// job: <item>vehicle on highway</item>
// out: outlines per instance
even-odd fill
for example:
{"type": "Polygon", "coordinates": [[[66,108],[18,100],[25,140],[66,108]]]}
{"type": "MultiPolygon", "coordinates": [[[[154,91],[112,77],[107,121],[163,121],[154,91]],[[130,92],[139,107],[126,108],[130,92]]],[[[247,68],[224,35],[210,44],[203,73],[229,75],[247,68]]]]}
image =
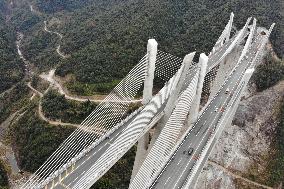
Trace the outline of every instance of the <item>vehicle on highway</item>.
{"type": "Polygon", "coordinates": [[[225,92],[225,94],[228,94],[230,91],[228,87],[225,92]]]}
{"type": "Polygon", "coordinates": [[[223,112],[224,112],[225,108],[224,110],[224,107],[221,107],[220,111],[223,112]]]}
{"type": "Polygon", "coordinates": [[[192,154],[194,150],[191,146],[187,152],[189,156],[192,155],[192,154]]]}
{"type": "Polygon", "coordinates": [[[217,112],[218,110],[217,106],[214,111],[217,112]]]}

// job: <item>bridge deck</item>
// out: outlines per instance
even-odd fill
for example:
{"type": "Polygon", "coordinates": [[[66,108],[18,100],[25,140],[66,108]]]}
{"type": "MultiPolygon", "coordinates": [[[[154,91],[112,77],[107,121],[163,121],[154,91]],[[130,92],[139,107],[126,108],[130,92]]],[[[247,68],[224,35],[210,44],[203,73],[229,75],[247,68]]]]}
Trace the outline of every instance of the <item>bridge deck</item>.
{"type": "Polygon", "coordinates": [[[239,65],[224,87],[221,90],[214,98],[208,106],[208,107],[203,114],[198,120],[194,127],[183,141],[181,145],[178,149],[175,154],[172,158],[169,163],[156,180],[152,188],[165,189],[169,189],[180,188],[184,185],[187,178],[199,157],[203,149],[211,135],[214,131],[218,121],[221,117],[223,113],[220,109],[226,106],[231,98],[229,94],[224,94],[227,88],[231,89],[230,93],[234,93],[237,88],[238,83],[242,75],[249,65],[249,64],[253,59],[258,49],[259,43],[263,38],[259,37],[257,42],[254,43],[248,54],[248,58],[239,65]],[[194,149],[194,153],[190,156],[186,153],[190,147],[194,149]],[[218,111],[215,109],[218,108],[218,111]]]}

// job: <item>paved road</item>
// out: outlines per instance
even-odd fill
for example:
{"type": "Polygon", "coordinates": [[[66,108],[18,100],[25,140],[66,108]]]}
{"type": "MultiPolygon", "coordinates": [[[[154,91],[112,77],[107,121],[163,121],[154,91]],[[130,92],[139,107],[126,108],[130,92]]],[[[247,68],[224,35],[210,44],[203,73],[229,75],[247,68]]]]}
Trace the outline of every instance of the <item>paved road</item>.
{"type": "MultiPolygon", "coordinates": [[[[68,173],[67,177],[64,178],[60,184],[56,185],[55,189],[72,188],[85,172],[93,165],[95,161],[99,159],[101,156],[108,148],[118,137],[123,131],[136,117],[139,113],[133,117],[127,122],[119,128],[116,131],[103,141],[97,146],[95,148],[85,155],[85,157],[76,162],[75,171],[71,172],[71,168],[69,169],[70,173],[68,173]]],[[[164,108],[164,104],[158,111],[157,116],[164,108]]],[[[54,180],[58,182],[58,178],[54,180]]],[[[51,182],[48,186],[49,186],[50,189],[51,184],[51,182]]],[[[154,118],[151,119],[154,120],[154,118]]]]}
{"type": "Polygon", "coordinates": [[[75,184],[75,183],[81,174],[82,174],[89,169],[94,162],[104,153],[111,144],[119,135],[123,130],[125,128],[135,119],[138,114],[132,117],[128,122],[120,127],[108,137],[98,145],[94,148],[82,158],[76,162],[75,170],[71,172],[69,169],[70,173],[63,179],[63,184],[58,184],[55,188],[55,189],[66,188],[69,186],[75,184]],[[62,186],[65,185],[66,186],[68,186],[66,187],[62,186]]]}
{"type": "Polygon", "coordinates": [[[160,189],[164,188],[169,189],[180,188],[184,185],[186,180],[208,140],[210,136],[214,131],[218,121],[221,117],[223,113],[221,110],[221,107],[226,107],[231,98],[231,94],[225,94],[226,89],[229,88],[230,89],[230,93],[234,93],[244,72],[249,64],[253,58],[259,46],[259,43],[262,38],[260,37],[258,41],[253,44],[253,48],[249,52],[250,54],[245,58],[246,60],[242,62],[233,73],[232,77],[228,78],[227,82],[221,90],[214,98],[202,115],[198,120],[192,129],[183,141],[173,157],[168,163],[166,167],[158,177],[152,187],[160,189]],[[190,147],[194,149],[193,155],[184,154],[184,152],[187,152],[190,147]]]}

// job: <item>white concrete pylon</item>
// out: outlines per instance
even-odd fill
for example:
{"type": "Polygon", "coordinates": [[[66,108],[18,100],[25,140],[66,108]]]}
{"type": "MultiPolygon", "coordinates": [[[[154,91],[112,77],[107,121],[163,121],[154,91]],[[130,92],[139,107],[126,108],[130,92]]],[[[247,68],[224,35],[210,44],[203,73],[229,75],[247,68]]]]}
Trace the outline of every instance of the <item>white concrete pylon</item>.
{"type": "MultiPolygon", "coordinates": [[[[155,66],[157,54],[157,48],[158,44],[155,39],[150,39],[149,38],[147,47],[148,61],[148,66],[147,75],[144,82],[143,99],[142,104],[146,104],[152,99],[153,83],[154,78],[155,66]]],[[[147,132],[144,136],[139,139],[138,142],[136,154],[132,172],[131,179],[132,180],[136,174],[143,162],[147,154],[147,150],[149,143],[149,132],[147,132]]]]}
{"type": "Polygon", "coordinates": [[[275,23],[273,23],[270,27],[268,33],[266,33],[266,35],[264,39],[260,45],[260,48],[259,46],[257,54],[254,58],[252,62],[252,63],[251,67],[253,68],[257,63],[260,58],[262,58],[263,54],[263,50],[265,46],[269,39],[269,37],[275,25],[275,23]]]}
{"type": "Polygon", "coordinates": [[[198,116],[199,109],[200,105],[201,96],[203,87],[204,79],[206,74],[208,59],[207,55],[203,53],[201,55],[200,53],[199,61],[198,65],[200,70],[199,75],[197,88],[195,97],[193,102],[192,107],[190,110],[188,117],[188,122],[187,127],[188,127],[197,120],[198,116]]]}
{"type": "MultiPolygon", "coordinates": [[[[224,80],[233,67],[240,62],[246,53],[249,48],[251,44],[251,39],[253,35],[256,23],[256,20],[253,21],[253,25],[249,36],[245,46],[244,47],[239,45],[247,34],[247,32],[248,26],[252,18],[248,18],[246,23],[242,30],[239,32],[234,40],[234,42],[230,45],[226,51],[219,60],[221,60],[218,71],[210,89],[210,93],[209,98],[210,100],[214,96],[219,89],[220,85],[224,80]]],[[[211,65],[211,68],[215,66],[211,65]]]]}
{"type": "Polygon", "coordinates": [[[149,188],[153,181],[168,161],[174,151],[176,146],[176,142],[181,129],[183,126],[187,116],[188,112],[190,109],[196,93],[197,86],[200,70],[196,68],[196,72],[190,77],[190,81],[185,90],[183,90],[179,97],[178,101],[169,119],[158,138],[153,147],[150,151],[138,172],[131,182],[129,189],[142,189],[149,188]]]}
{"type": "Polygon", "coordinates": [[[147,47],[148,61],[148,66],[147,75],[144,82],[143,99],[142,103],[145,104],[149,102],[151,100],[152,96],[153,83],[154,77],[155,67],[157,52],[157,48],[158,44],[155,39],[150,39],[149,38],[147,47]]]}
{"type": "Polygon", "coordinates": [[[146,132],[144,136],[141,137],[138,141],[136,153],[135,159],[132,171],[131,180],[132,181],[135,176],[143,163],[147,155],[147,151],[150,140],[149,142],[149,132],[146,132]]]}
{"type": "Polygon", "coordinates": [[[231,31],[233,23],[234,13],[232,12],[230,16],[230,20],[229,21],[226,35],[225,39],[226,43],[230,38],[231,31]]]}

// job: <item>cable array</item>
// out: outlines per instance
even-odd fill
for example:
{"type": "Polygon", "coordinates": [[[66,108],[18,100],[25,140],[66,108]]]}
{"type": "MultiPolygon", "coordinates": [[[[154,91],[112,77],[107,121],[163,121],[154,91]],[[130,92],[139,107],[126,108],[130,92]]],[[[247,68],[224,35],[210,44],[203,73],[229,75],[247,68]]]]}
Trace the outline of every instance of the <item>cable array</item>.
{"type": "MultiPolygon", "coordinates": [[[[150,123],[154,118],[160,112],[163,105],[167,100],[171,93],[175,88],[175,84],[176,84],[180,77],[182,68],[180,68],[176,74],[166,84],[160,91],[157,95],[155,95],[149,103],[145,107],[140,113],[124,130],[119,136],[105,152],[94,164],[81,178],[72,188],[77,189],[86,188],[90,186],[108,170],[137,142],[140,137],[144,135],[152,126],[150,123]]],[[[190,72],[195,73],[197,69],[191,69],[190,72]]]]}
{"type": "MultiPolygon", "coordinates": [[[[274,25],[274,23],[270,28],[270,29],[268,33],[265,37],[258,36],[260,35],[254,36],[254,34],[256,26],[256,20],[254,20],[252,25],[250,29],[250,34],[245,44],[243,49],[238,58],[238,62],[237,60],[235,65],[234,63],[234,68],[230,71],[227,78],[223,81],[220,84],[221,87],[215,96],[214,99],[218,94],[223,93],[226,89],[225,85],[228,83],[229,78],[233,75],[237,68],[238,69],[242,69],[241,75],[235,82],[237,86],[241,86],[244,85],[244,82],[241,82],[240,79],[245,79],[243,78],[246,72],[252,74],[253,70],[247,70],[254,66],[261,57],[262,56],[263,48],[269,36],[274,25]]],[[[214,138],[213,135],[208,139],[213,141],[207,141],[207,143],[203,148],[201,154],[202,157],[199,156],[198,160],[197,160],[199,164],[198,166],[202,166],[202,163],[204,163],[208,157],[209,156],[205,157],[204,156],[203,152],[207,151],[207,144],[211,144],[210,145],[218,140],[218,138],[214,138]]],[[[194,168],[193,166],[190,170],[191,170],[189,174],[195,176],[196,179],[196,173],[198,176],[197,169],[201,170],[202,167],[201,168],[197,167],[195,162],[194,168]]],[[[188,188],[192,183],[188,182],[186,186],[184,185],[183,184],[182,188],[188,188]]],[[[223,105],[221,107],[225,107],[226,113],[230,112],[231,110],[223,105]]],[[[237,90],[234,95],[235,97],[239,96],[240,91],[237,90]]],[[[236,98],[234,98],[230,101],[232,104],[236,102],[236,98]]],[[[225,125],[221,123],[219,120],[217,124],[220,124],[220,127],[224,127],[225,125]]],[[[192,130],[192,129],[186,134],[187,137],[192,130]]],[[[206,108],[205,112],[209,105],[213,102],[213,99],[206,108]]],[[[226,116],[224,116],[223,120],[226,120],[226,116]]],[[[201,118],[204,113],[204,110],[201,115],[201,118]]],[[[186,138],[184,138],[182,142],[186,140],[186,138]]],[[[135,187],[138,188],[144,188],[142,187],[135,187]]],[[[246,78],[247,82],[249,78],[246,78]]],[[[179,148],[181,145],[183,144],[179,144],[179,148]]],[[[175,156],[170,157],[173,159],[174,157],[175,156]]],[[[155,182],[159,182],[156,179],[155,182]]],[[[225,100],[224,104],[227,101],[225,100]]],[[[230,96],[226,97],[229,98],[230,96]]],[[[164,169],[166,169],[165,166],[164,169]]],[[[192,179],[192,177],[189,178],[192,179]]]]}
{"type": "Polygon", "coordinates": [[[252,18],[248,18],[246,23],[242,29],[234,36],[230,39],[227,38],[227,42],[223,43],[224,42],[220,42],[220,40],[225,40],[225,36],[229,34],[232,23],[231,22],[233,17],[231,15],[231,18],[229,22],[224,30],[217,43],[215,44],[219,44],[218,49],[218,51],[214,51],[214,47],[209,57],[207,74],[206,74],[203,86],[202,99],[202,104],[205,104],[210,99],[208,98],[214,96],[214,90],[218,90],[218,84],[215,83],[215,81],[217,74],[223,71],[220,67],[220,63],[226,58],[229,53],[231,53],[234,48],[238,46],[249,33],[247,30],[250,22],[252,18]]]}
{"type": "MultiPolygon", "coordinates": [[[[233,106],[236,101],[236,99],[240,98],[240,94],[246,84],[252,73],[248,74],[248,78],[244,81],[246,73],[249,69],[253,69],[260,59],[262,57],[263,49],[272,30],[274,26],[273,23],[266,35],[262,37],[260,32],[255,36],[256,24],[256,20],[254,19],[252,27],[250,29],[250,34],[248,38],[237,63],[234,69],[238,68],[242,63],[246,63],[247,65],[242,73],[242,76],[239,78],[236,86],[239,86],[239,90],[235,91],[234,97],[228,104],[227,110],[221,121],[217,122],[220,126],[215,129],[218,131],[214,131],[213,135],[211,136],[202,150],[200,157],[195,164],[192,170],[188,176],[186,184],[184,187],[187,188],[191,184],[193,177],[191,176],[195,175],[202,164],[208,157],[208,151],[214,142],[214,141],[218,140],[218,136],[215,135],[219,135],[219,136],[225,125],[224,123],[222,126],[222,122],[229,119],[228,117],[233,116],[233,115],[226,116],[227,113],[231,113],[234,111],[229,109],[233,107],[233,106]],[[240,81],[243,80],[243,82],[240,81]]],[[[234,72],[233,70],[229,75],[229,78],[234,72]]]]}
{"type": "Polygon", "coordinates": [[[128,107],[141,87],[146,76],[147,65],[148,61],[148,55],[145,55],[140,61],[129,73],[110,93],[96,108],[80,125],[80,127],[73,132],[46,161],[29,179],[22,188],[25,189],[29,189],[34,188],[42,183],[53,179],[59,174],[60,170],[64,170],[73,163],[77,159],[74,159],[79,153],[93,144],[100,138],[107,134],[114,126],[120,122],[128,107]]]}
{"type": "Polygon", "coordinates": [[[183,61],[181,58],[177,57],[165,52],[158,50],[156,63],[155,76],[161,79],[166,82],[175,75],[177,71],[180,67],[181,66],[183,61]]]}
{"type": "MultiPolygon", "coordinates": [[[[76,162],[76,160],[80,158],[82,151],[93,147],[116,125],[122,121],[128,108],[130,103],[133,101],[135,96],[142,86],[146,76],[148,61],[148,55],[145,55],[140,61],[129,73],[110,93],[96,108],[80,125],[80,127],[73,132],[46,161],[29,179],[22,187],[24,189],[29,189],[44,185],[56,178],[59,174],[76,162]]],[[[167,81],[174,75],[181,65],[182,61],[180,58],[158,50],[155,73],[155,75],[164,81],[167,81]]]]}

